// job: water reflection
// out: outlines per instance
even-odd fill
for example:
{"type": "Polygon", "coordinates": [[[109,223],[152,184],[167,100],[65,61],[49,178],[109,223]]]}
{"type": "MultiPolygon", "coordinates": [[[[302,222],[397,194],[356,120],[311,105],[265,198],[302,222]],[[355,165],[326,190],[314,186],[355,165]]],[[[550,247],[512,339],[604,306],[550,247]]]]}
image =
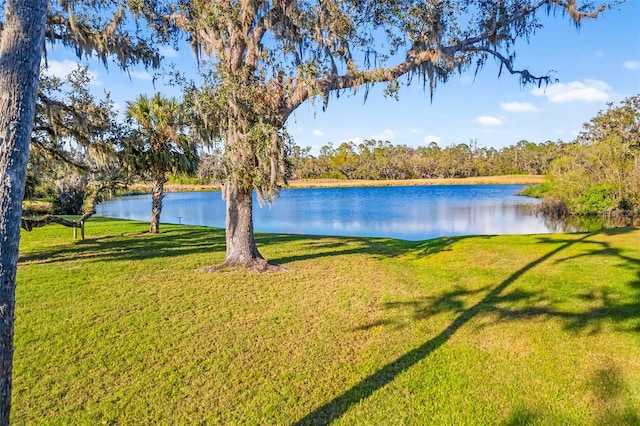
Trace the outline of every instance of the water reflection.
{"type": "Polygon", "coordinates": [[[617,228],[621,227],[636,226],[640,225],[640,218],[636,217],[631,217],[624,215],[614,215],[612,216],[604,215],[602,216],[574,216],[562,218],[555,218],[543,217],[545,226],[551,230],[550,232],[572,232],[597,231],[603,229],[617,228]]]}
{"type": "MultiPolygon", "coordinates": [[[[516,195],[525,186],[521,185],[470,185],[466,186],[448,186],[292,189],[284,190],[273,205],[259,208],[256,201],[254,209],[255,230],[259,232],[328,235],[388,237],[412,240],[420,240],[442,236],[548,233],[566,231],[566,226],[535,215],[536,200],[516,195]]],[[[225,219],[225,207],[219,192],[202,192],[198,193],[168,193],[164,202],[161,222],[224,227],[225,219]]],[[[126,197],[106,202],[98,207],[98,214],[103,216],[141,220],[150,220],[150,195],[126,197]]],[[[571,224],[571,230],[583,230],[579,226],[571,224]]]]}

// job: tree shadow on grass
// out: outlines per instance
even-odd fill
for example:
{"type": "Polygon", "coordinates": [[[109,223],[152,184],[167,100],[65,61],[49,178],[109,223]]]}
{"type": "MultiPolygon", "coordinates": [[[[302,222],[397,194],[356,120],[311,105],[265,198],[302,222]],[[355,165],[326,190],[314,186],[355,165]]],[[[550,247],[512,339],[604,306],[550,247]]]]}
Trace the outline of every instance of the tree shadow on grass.
{"type": "Polygon", "coordinates": [[[640,424],[640,412],[629,397],[629,387],[620,368],[610,360],[609,363],[596,371],[591,378],[590,383],[591,391],[594,397],[594,403],[592,409],[597,420],[596,424],[609,425],[636,425],[640,424]]]}
{"type": "Polygon", "coordinates": [[[34,249],[25,254],[20,254],[19,265],[40,264],[47,264],[78,260],[77,259],[103,261],[138,260],[169,257],[201,253],[211,253],[225,250],[224,231],[214,228],[192,227],[176,225],[165,225],[162,232],[158,234],[150,234],[146,232],[131,234],[103,236],[76,241],[73,243],[65,242],[41,249],[34,249]]]}
{"type": "Polygon", "coordinates": [[[506,421],[502,422],[502,426],[525,426],[537,424],[543,424],[544,417],[535,411],[529,409],[525,407],[518,407],[510,414],[506,421]]]}
{"type": "MultiPolygon", "coordinates": [[[[80,259],[106,261],[139,260],[203,253],[219,253],[225,251],[225,235],[223,229],[208,227],[199,227],[171,224],[163,224],[162,231],[158,234],[149,234],[147,222],[127,221],[129,225],[133,224],[140,225],[140,232],[103,236],[110,233],[117,234],[113,229],[118,225],[118,220],[97,217],[92,219],[93,232],[102,234],[102,236],[73,241],[64,240],[57,244],[39,249],[32,249],[25,253],[20,254],[19,265],[42,264],[49,264],[76,260],[80,259]],[[109,228],[109,223],[114,223],[114,228],[109,228]]],[[[300,247],[301,254],[289,254],[280,257],[276,256],[267,260],[275,265],[281,265],[293,262],[332,256],[339,256],[353,254],[366,254],[378,258],[399,256],[411,253],[415,256],[425,257],[449,249],[449,245],[466,237],[449,237],[417,242],[380,238],[341,237],[255,233],[257,245],[263,250],[289,244],[300,247]]],[[[92,228],[87,225],[89,236],[92,228]]]]}
{"type": "Polygon", "coordinates": [[[469,236],[445,237],[422,241],[410,241],[386,238],[333,237],[286,234],[256,234],[256,241],[259,247],[289,243],[298,243],[304,246],[306,253],[302,254],[288,254],[284,256],[266,259],[271,263],[281,265],[293,262],[353,254],[365,254],[377,258],[394,258],[409,255],[424,258],[441,252],[450,250],[451,245],[469,236]]]}
{"type": "MultiPolygon", "coordinates": [[[[354,406],[391,382],[402,373],[429,356],[448,341],[458,330],[484,311],[497,312],[499,320],[510,320],[523,317],[552,316],[567,320],[569,328],[583,328],[599,321],[604,317],[620,323],[627,323],[631,320],[637,320],[630,326],[626,326],[631,331],[640,331],[640,293],[631,303],[616,303],[603,296],[602,301],[603,307],[594,308],[582,313],[563,312],[547,308],[526,307],[521,309],[506,309],[502,306],[531,300],[539,296],[531,292],[517,290],[504,295],[505,290],[530,270],[555,257],[576,243],[593,243],[595,248],[580,256],[611,255],[616,256],[629,268],[637,270],[640,278],[640,260],[626,256],[617,249],[602,241],[586,241],[591,237],[599,233],[610,234],[629,230],[612,230],[587,234],[579,238],[562,240],[541,237],[541,243],[560,245],[542,256],[525,265],[489,291],[479,302],[465,309],[462,297],[475,293],[486,291],[487,289],[468,291],[461,288],[457,288],[438,297],[400,303],[404,306],[413,309],[416,321],[437,312],[453,312],[458,314],[457,318],[437,335],[416,348],[404,354],[337,397],[316,409],[295,423],[296,425],[319,424],[327,424],[340,418],[354,406]]],[[[523,424],[535,418],[536,414],[527,410],[520,410],[509,424],[523,424]]],[[[368,329],[375,326],[392,325],[391,321],[381,321],[376,323],[364,325],[361,329],[368,329]]],[[[638,418],[638,412],[632,409],[624,413],[625,418],[638,418]]],[[[640,292],[640,279],[629,284],[640,292]]],[[[397,307],[401,304],[387,304],[387,308],[397,307]]],[[[569,258],[559,260],[564,262],[569,258]]]]}
{"type": "MultiPolygon", "coordinates": [[[[535,295],[529,295],[528,299],[533,301],[533,296],[537,297],[536,302],[548,302],[543,306],[529,306],[517,309],[510,308],[507,299],[500,300],[491,308],[498,316],[498,321],[506,321],[536,317],[551,318],[558,318],[564,321],[566,329],[573,331],[587,331],[591,333],[597,333],[602,330],[603,320],[607,320],[615,326],[617,331],[640,332],[640,260],[626,255],[621,249],[614,247],[603,241],[588,241],[591,248],[583,253],[572,256],[557,259],[554,263],[559,264],[572,260],[588,257],[595,257],[617,259],[617,263],[611,267],[627,269],[635,272],[636,278],[627,284],[635,294],[633,298],[621,300],[605,288],[598,289],[588,288],[576,297],[592,306],[581,312],[565,311],[553,307],[553,303],[542,299],[535,295]]],[[[618,229],[600,232],[610,235],[627,231],[618,229]]]]}

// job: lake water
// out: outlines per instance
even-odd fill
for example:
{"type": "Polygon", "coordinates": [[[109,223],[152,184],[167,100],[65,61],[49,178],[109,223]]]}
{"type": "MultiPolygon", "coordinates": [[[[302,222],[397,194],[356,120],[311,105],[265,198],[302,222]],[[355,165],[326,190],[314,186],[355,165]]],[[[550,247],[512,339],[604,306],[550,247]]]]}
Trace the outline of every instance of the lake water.
{"type": "MultiPolygon", "coordinates": [[[[322,235],[389,237],[408,240],[422,240],[442,236],[471,235],[522,234],[558,232],[558,229],[533,213],[533,209],[538,200],[516,195],[525,185],[455,185],[447,186],[285,189],[273,205],[261,207],[254,202],[254,227],[257,232],[322,235]]],[[[225,206],[219,192],[166,193],[160,222],[210,226],[225,228],[225,206]]],[[[150,221],[151,195],[125,197],[105,202],[98,206],[97,214],[102,216],[150,221]]]]}

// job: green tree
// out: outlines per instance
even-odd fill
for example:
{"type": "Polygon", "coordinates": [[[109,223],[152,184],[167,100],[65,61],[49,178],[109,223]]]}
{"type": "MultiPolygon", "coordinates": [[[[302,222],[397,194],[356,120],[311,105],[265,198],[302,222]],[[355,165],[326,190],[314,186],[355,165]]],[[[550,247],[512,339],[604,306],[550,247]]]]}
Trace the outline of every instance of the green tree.
{"type": "Polygon", "coordinates": [[[54,162],[66,163],[80,169],[85,167],[81,164],[76,163],[70,155],[70,145],[88,152],[96,159],[112,156],[114,142],[120,137],[119,132],[118,114],[108,92],[103,99],[96,99],[89,90],[92,79],[87,67],[78,66],[64,78],[52,77],[41,71],[33,130],[31,138],[30,154],[42,157],[54,162]]]}
{"type": "MultiPolygon", "coordinates": [[[[91,79],[87,68],[79,67],[63,79],[42,74],[39,85],[34,126],[32,133],[29,165],[33,184],[37,183],[38,193],[52,196],[54,202],[58,207],[56,213],[71,214],[89,213],[93,208],[92,202],[83,206],[84,196],[99,186],[106,188],[116,185],[121,178],[118,168],[115,146],[122,136],[122,126],[118,119],[118,114],[108,94],[101,100],[96,100],[89,90],[91,79]],[[81,207],[86,207],[88,211],[80,211],[81,207]]],[[[51,222],[22,218],[23,229],[30,230],[34,227],[51,222]]],[[[82,223],[63,221],[59,217],[56,222],[75,227],[81,227],[82,223]]]]}
{"type": "Polygon", "coordinates": [[[442,154],[442,150],[436,142],[430,142],[428,146],[424,147],[418,147],[415,152],[414,164],[413,169],[416,176],[420,178],[434,178],[445,177],[442,168],[442,163],[439,158],[442,154]]]}
{"type": "Polygon", "coordinates": [[[568,13],[576,25],[586,18],[594,18],[608,6],[593,7],[570,0],[464,0],[452,1],[430,0],[391,0],[385,1],[337,0],[300,2],[289,0],[275,2],[246,0],[212,2],[204,0],[183,0],[173,15],[178,26],[188,33],[197,53],[211,57],[204,85],[192,92],[207,132],[223,141],[228,173],[223,189],[226,206],[226,265],[245,265],[260,270],[269,268],[254,242],[252,211],[252,191],[256,189],[261,198],[273,199],[279,187],[279,180],[286,171],[283,160],[286,141],[285,125],[292,112],[307,100],[321,99],[326,106],[331,93],[366,88],[375,83],[387,83],[386,94],[397,95],[400,77],[419,77],[433,94],[438,83],[471,66],[482,67],[491,57],[500,64],[500,68],[519,75],[521,83],[545,83],[551,79],[547,76],[536,77],[527,71],[514,68],[515,40],[527,38],[541,27],[540,13],[568,13]]]}
{"type": "Polygon", "coordinates": [[[158,93],[151,98],[141,94],[134,102],[129,103],[126,111],[127,117],[132,123],[136,123],[136,127],[131,136],[126,139],[123,152],[125,157],[125,162],[133,167],[139,173],[148,173],[152,184],[152,201],[150,233],[158,233],[164,195],[164,186],[169,172],[178,173],[194,173],[197,167],[198,157],[196,146],[186,132],[187,124],[180,102],[173,98],[167,98],[158,93]]]}
{"type": "Polygon", "coordinates": [[[311,172],[312,174],[312,163],[313,159],[310,155],[311,147],[307,147],[303,148],[297,145],[293,145],[291,149],[289,157],[291,162],[292,171],[290,176],[294,179],[299,178],[304,178],[308,177],[311,172]]]}
{"type": "Polygon", "coordinates": [[[553,162],[551,166],[554,183],[551,189],[553,195],[561,197],[573,213],[584,214],[598,214],[606,210],[617,209],[636,212],[640,210],[640,94],[624,99],[619,105],[610,104],[594,118],[584,125],[584,130],[570,146],[566,147],[567,153],[553,162]]]}

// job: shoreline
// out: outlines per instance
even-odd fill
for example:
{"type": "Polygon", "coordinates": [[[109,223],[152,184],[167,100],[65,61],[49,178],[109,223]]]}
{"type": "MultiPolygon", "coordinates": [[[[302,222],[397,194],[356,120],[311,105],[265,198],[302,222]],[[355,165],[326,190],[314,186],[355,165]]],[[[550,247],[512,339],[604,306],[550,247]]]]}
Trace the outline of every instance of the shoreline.
{"type": "MultiPolygon", "coordinates": [[[[498,176],[490,176],[463,178],[408,179],[404,180],[362,180],[356,179],[352,180],[332,179],[301,179],[291,180],[285,188],[297,189],[298,188],[325,188],[358,187],[403,186],[459,185],[502,184],[519,184],[532,185],[544,183],[546,180],[546,176],[536,175],[500,175],[498,176]]],[[[220,191],[219,185],[206,185],[198,184],[194,185],[186,184],[165,184],[165,192],[188,192],[211,191],[220,191]]],[[[141,183],[130,185],[129,190],[144,192],[150,192],[150,184],[141,183]]]]}
{"type": "Polygon", "coordinates": [[[443,185],[467,185],[490,184],[526,184],[530,185],[543,183],[547,180],[545,176],[537,175],[502,175],[500,176],[490,176],[463,178],[446,178],[424,179],[388,180],[360,180],[356,179],[352,180],[330,179],[303,179],[290,181],[288,187],[293,188],[305,188],[358,187],[385,186],[420,186],[443,185]]]}

